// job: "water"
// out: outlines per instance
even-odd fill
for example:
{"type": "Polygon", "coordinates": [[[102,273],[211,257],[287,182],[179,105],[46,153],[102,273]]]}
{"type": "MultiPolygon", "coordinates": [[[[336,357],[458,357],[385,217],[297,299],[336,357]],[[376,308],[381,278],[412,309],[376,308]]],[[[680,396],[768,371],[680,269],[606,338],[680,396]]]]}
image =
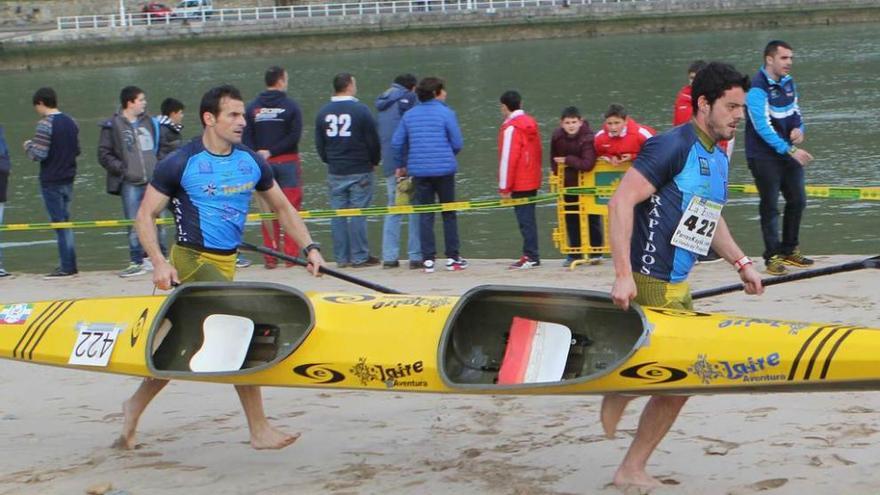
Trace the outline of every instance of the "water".
{"type": "MultiPolygon", "coordinates": [[[[121,218],[121,200],[104,192],[104,171],[97,163],[98,123],[114,112],[121,87],[134,83],[146,90],[150,111],[157,112],[161,99],[172,95],[187,104],[185,135],[198,133],[197,107],[200,96],[210,86],[227,82],[239,86],[248,100],[262,89],[262,73],[268,65],[280,64],[290,71],[290,93],[302,106],[307,126],[300,146],[305,169],[305,208],[327,208],[325,166],[317,159],[312,140],[314,116],[329,96],[332,74],[347,70],[358,77],[359,95],[369,106],[396,74],[408,71],[420,75],[438,75],[448,80],[449,103],[458,113],[466,143],[459,157],[458,199],[496,197],[496,137],[501,118],[497,98],[506,89],[517,88],[524,96],[524,107],[539,120],[545,144],[557,122],[560,109],[576,104],[596,130],[609,103],[622,102],[637,120],[663,131],[670,127],[673,98],[685,79],[685,69],[694,58],[725,60],[751,75],[760,66],[762,48],[769,39],[784,38],[796,48],[794,74],[801,93],[801,105],[808,125],[805,147],[817,158],[807,169],[808,184],[853,185],[880,185],[880,148],[876,136],[876,113],[880,105],[880,24],[765,31],[747,31],[664,35],[635,35],[454,46],[400,48],[226,59],[220,54],[206,54],[203,61],[138,64],[135,52],[129,66],[105,68],[66,68],[2,74],[0,114],[13,155],[13,172],[5,221],[10,223],[43,222],[47,217],[37,190],[37,164],[26,160],[19,144],[31,136],[37,118],[29,101],[36,87],[49,84],[59,92],[60,108],[74,116],[80,124],[82,150],[72,212],[76,220],[121,218]]],[[[879,203],[810,199],[802,227],[802,246],[810,254],[876,254],[880,247],[879,203]]],[[[521,241],[512,211],[495,210],[462,214],[459,218],[463,254],[467,257],[518,257],[521,241]]],[[[56,266],[57,256],[51,231],[2,233],[6,268],[15,271],[48,271],[56,266]]],[[[120,269],[127,263],[127,244],[123,229],[78,229],[76,239],[80,269],[120,269]]],[[[762,249],[755,196],[734,196],[725,214],[736,238],[748,253],[759,254],[762,249]]],[[[547,204],[538,208],[542,256],[559,257],[549,238],[555,222],[555,206],[547,204]]],[[[751,183],[742,150],[744,140],[741,127],[731,171],[731,183],[751,183]]],[[[370,220],[370,239],[373,253],[381,252],[381,218],[370,220]]],[[[329,220],[308,223],[316,238],[329,246],[329,220]]],[[[377,186],[375,204],[384,204],[384,184],[377,186]]],[[[250,225],[247,236],[252,242],[259,239],[258,227],[250,225]]]]}

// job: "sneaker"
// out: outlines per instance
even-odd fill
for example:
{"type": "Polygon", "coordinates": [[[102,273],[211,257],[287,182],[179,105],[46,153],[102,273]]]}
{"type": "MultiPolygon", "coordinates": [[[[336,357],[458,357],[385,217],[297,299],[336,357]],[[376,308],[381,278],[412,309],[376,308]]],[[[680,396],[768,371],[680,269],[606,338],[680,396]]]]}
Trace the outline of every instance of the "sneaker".
{"type": "Polygon", "coordinates": [[[540,266],[540,260],[530,260],[527,256],[522,256],[519,260],[509,265],[508,269],[512,270],[523,269],[528,269],[535,268],[540,266]]]}
{"type": "Polygon", "coordinates": [[[78,275],[78,271],[68,272],[64,271],[60,268],[57,268],[51,273],[44,276],[44,280],[54,280],[72,278],[78,275]]]}
{"type": "Polygon", "coordinates": [[[433,273],[435,270],[435,261],[433,260],[424,260],[422,264],[423,264],[424,272],[427,273],[433,273]]]}
{"type": "Polygon", "coordinates": [[[0,269],[0,278],[3,278],[10,277],[12,274],[6,271],[5,269],[1,268],[0,269]]]}
{"type": "Polygon", "coordinates": [[[130,263],[129,266],[118,273],[119,277],[123,278],[127,278],[142,275],[148,273],[144,268],[143,264],[134,263],[130,263]]]}
{"type": "Polygon", "coordinates": [[[566,268],[570,268],[572,264],[576,261],[583,259],[581,256],[574,256],[570,255],[565,258],[562,263],[562,267],[566,268]]]}
{"type": "Polygon", "coordinates": [[[588,256],[588,263],[593,266],[600,265],[604,259],[603,255],[599,254],[592,254],[588,256]]]}
{"type": "Polygon", "coordinates": [[[423,262],[420,260],[410,260],[409,263],[409,269],[414,270],[423,268],[423,262]]]}
{"type": "Polygon", "coordinates": [[[774,255],[769,259],[765,261],[765,272],[769,274],[774,276],[778,276],[783,275],[787,273],[784,263],[780,255],[774,255]]]}
{"type": "MultiPolygon", "coordinates": [[[[247,258],[239,255],[236,260],[235,264],[236,268],[246,268],[252,265],[252,261],[247,258]]],[[[276,267],[277,265],[277,261],[275,265],[276,267]]]]}
{"type": "Polygon", "coordinates": [[[149,258],[144,258],[142,264],[144,269],[148,272],[153,272],[154,268],[153,264],[149,258]]]}
{"type": "Polygon", "coordinates": [[[801,268],[812,266],[814,264],[814,260],[806,257],[801,254],[797,249],[794,252],[788,255],[782,255],[780,256],[782,263],[801,268]]]}
{"type": "Polygon", "coordinates": [[[348,268],[352,266],[353,265],[349,262],[336,262],[336,265],[338,269],[348,268]]]}
{"type": "Polygon", "coordinates": [[[459,271],[463,270],[467,268],[469,264],[467,260],[460,257],[454,258],[448,258],[446,264],[446,270],[451,271],[459,271]]]}
{"type": "Polygon", "coordinates": [[[398,260],[394,260],[392,261],[384,261],[382,264],[383,269],[399,268],[400,264],[398,260]]]}
{"type": "Polygon", "coordinates": [[[360,268],[379,265],[380,261],[377,257],[369,256],[365,261],[357,263],[352,263],[352,268],[360,268]]]}
{"type": "MultiPolygon", "coordinates": [[[[264,268],[269,270],[277,268],[278,264],[278,260],[273,257],[274,258],[266,258],[264,261],[264,268]]],[[[238,261],[238,259],[236,263],[237,265],[238,261]]]]}

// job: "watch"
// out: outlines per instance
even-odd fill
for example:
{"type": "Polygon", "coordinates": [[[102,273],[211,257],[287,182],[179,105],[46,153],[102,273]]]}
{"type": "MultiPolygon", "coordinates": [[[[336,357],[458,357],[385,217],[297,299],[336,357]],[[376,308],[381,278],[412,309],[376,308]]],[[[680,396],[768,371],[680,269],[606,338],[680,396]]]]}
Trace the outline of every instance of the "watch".
{"type": "Polygon", "coordinates": [[[791,145],[787,152],[788,155],[793,156],[798,150],[797,146],[791,145]]]}
{"type": "Polygon", "coordinates": [[[317,242],[313,242],[302,249],[302,252],[303,256],[307,258],[312,250],[317,250],[320,252],[321,245],[317,242]]]}

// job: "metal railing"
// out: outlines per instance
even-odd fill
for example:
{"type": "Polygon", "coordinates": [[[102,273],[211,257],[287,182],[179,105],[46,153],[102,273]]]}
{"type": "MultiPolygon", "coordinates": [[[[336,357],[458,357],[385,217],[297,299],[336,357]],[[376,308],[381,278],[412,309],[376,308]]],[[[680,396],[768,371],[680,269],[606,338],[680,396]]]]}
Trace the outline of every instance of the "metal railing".
{"type": "Polygon", "coordinates": [[[548,7],[563,7],[600,4],[645,3],[658,0],[392,0],[358,3],[336,3],[226,9],[209,9],[184,14],[132,13],[123,15],[111,14],[57,17],[58,30],[69,30],[115,28],[123,29],[132,26],[150,26],[178,24],[183,22],[226,23],[335,17],[354,17],[368,15],[383,15],[407,13],[441,13],[482,11],[490,14],[499,10],[548,7]]]}

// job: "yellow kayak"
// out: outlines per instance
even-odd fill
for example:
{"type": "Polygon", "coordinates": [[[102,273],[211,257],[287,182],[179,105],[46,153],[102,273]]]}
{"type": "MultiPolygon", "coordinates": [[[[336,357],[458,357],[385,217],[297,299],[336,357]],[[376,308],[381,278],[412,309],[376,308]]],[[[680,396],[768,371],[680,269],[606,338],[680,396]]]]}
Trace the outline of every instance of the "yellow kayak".
{"type": "Polygon", "coordinates": [[[794,322],[634,306],[626,312],[615,308],[607,294],[590,291],[502,286],[478,286],[460,297],[304,292],[272,283],[189,283],[164,296],[75,299],[0,305],[0,357],[35,363],[129,375],[254,385],[367,389],[451,393],[530,394],[594,394],[614,392],[630,394],[750,392],[875,389],[880,385],[880,329],[852,325],[794,322]]]}

